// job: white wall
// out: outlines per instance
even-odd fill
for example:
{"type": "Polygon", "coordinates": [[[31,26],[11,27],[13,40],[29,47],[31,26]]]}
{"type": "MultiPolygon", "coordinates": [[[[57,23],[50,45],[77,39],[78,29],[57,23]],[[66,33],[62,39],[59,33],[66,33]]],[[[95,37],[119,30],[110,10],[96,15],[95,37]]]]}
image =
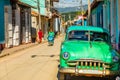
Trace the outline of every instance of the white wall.
{"type": "Polygon", "coordinates": [[[12,20],[12,10],[11,6],[6,6],[4,7],[5,11],[5,42],[6,40],[5,44],[6,42],[6,47],[12,47],[13,45],[13,33],[12,20]]]}
{"type": "Polygon", "coordinates": [[[36,16],[33,16],[31,17],[32,21],[32,27],[36,28],[37,26],[37,20],[36,16]]]}
{"type": "Polygon", "coordinates": [[[13,29],[13,44],[14,46],[18,46],[20,43],[20,11],[21,10],[17,9],[15,11],[15,25],[13,29]]]}

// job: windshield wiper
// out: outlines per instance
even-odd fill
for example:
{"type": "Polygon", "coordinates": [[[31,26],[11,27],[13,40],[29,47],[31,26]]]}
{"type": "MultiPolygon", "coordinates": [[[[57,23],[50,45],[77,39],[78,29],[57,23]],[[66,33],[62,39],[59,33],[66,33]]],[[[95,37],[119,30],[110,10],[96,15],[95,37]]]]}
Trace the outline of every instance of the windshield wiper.
{"type": "Polygon", "coordinates": [[[92,44],[90,40],[89,42],[90,44],[90,48],[92,48],[92,44]]]}
{"type": "Polygon", "coordinates": [[[90,48],[92,48],[92,44],[90,40],[90,31],[88,31],[88,39],[90,46],[90,48]]]}

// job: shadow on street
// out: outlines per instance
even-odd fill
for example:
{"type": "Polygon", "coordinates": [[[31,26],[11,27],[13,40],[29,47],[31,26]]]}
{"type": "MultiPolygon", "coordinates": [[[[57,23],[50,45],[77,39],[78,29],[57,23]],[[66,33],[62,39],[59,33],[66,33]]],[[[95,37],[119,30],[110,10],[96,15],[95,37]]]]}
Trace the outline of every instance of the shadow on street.
{"type": "Polygon", "coordinates": [[[53,57],[58,56],[60,55],[55,55],[51,54],[53,55],[31,55],[31,58],[40,57],[53,57]]]}

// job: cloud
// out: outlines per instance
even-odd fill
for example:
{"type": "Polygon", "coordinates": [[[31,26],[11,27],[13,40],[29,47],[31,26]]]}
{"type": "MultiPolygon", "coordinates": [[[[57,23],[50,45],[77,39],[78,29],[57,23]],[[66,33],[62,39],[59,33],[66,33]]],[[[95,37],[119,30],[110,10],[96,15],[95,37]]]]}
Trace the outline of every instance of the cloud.
{"type": "MultiPolygon", "coordinates": [[[[54,5],[54,7],[58,8],[71,7],[77,7],[75,6],[79,7],[80,5],[80,0],[77,1],[73,0],[68,0],[70,1],[64,0],[60,0],[59,2],[55,2],[54,5]],[[79,1],[79,2],[78,3],[78,1],[79,1]]],[[[87,0],[83,0],[83,5],[87,4],[87,0]]]]}
{"type": "MultiPolygon", "coordinates": [[[[80,0],[60,0],[59,2],[55,2],[54,5],[54,7],[58,7],[57,8],[59,7],[61,8],[68,7],[73,7],[78,6],[79,8],[80,4],[80,0]]],[[[88,4],[88,0],[82,0],[83,5],[88,4]]],[[[94,0],[89,0],[92,2],[94,0]]]]}
{"type": "Polygon", "coordinates": [[[54,7],[64,8],[65,7],[72,7],[79,6],[79,4],[75,3],[56,3],[55,2],[54,7]],[[74,5],[75,4],[77,5],[74,5]]]}

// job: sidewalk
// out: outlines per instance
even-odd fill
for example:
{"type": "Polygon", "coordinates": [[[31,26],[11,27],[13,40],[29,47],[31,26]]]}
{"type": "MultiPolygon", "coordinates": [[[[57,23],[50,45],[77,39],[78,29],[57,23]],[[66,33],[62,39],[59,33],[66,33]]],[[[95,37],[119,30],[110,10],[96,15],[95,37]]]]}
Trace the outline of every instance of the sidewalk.
{"type": "MultiPolygon", "coordinates": [[[[1,51],[0,52],[0,58],[4,57],[5,56],[9,56],[7,55],[13,54],[20,51],[27,49],[31,47],[33,47],[47,42],[45,39],[43,42],[39,44],[40,43],[35,42],[37,43],[29,43],[20,45],[12,48],[8,48],[1,51]]],[[[64,35],[60,35],[55,38],[58,39],[64,35]]]]}
{"type": "MultiPolygon", "coordinates": [[[[0,52],[0,58],[1,58],[5,56],[9,56],[7,55],[13,54],[20,51],[24,50],[28,48],[33,47],[37,45],[38,45],[40,44],[36,42],[37,43],[29,43],[20,45],[12,48],[8,48],[1,51],[0,52]]],[[[42,41],[44,42],[40,43],[41,44],[46,42],[47,41],[42,41]]]]}

